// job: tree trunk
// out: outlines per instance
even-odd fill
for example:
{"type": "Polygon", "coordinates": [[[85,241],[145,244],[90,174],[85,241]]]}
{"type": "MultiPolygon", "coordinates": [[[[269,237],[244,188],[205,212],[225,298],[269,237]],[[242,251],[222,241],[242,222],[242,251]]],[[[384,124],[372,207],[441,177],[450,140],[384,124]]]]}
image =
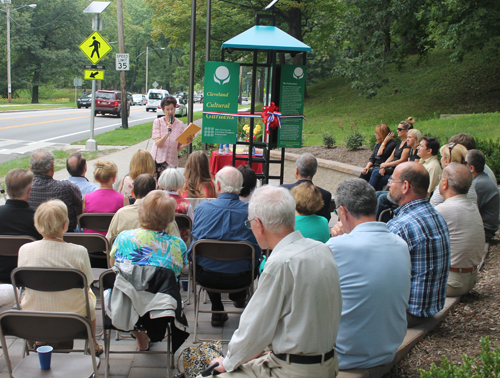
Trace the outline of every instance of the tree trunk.
{"type": "Polygon", "coordinates": [[[37,65],[37,66],[34,71],[33,80],[32,95],[32,99],[31,103],[34,104],[38,104],[39,102],[39,89],[40,75],[39,70],[42,68],[37,65]]]}

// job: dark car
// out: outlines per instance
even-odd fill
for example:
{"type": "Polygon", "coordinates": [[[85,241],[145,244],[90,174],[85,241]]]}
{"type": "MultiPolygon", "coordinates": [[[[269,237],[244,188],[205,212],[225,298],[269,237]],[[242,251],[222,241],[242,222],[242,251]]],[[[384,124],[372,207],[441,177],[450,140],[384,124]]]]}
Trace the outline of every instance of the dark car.
{"type": "MultiPolygon", "coordinates": [[[[121,103],[121,92],[101,90],[96,91],[95,106],[95,115],[99,114],[113,114],[117,116],[117,117],[121,117],[122,104],[121,103]]],[[[126,101],[127,112],[127,116],[131,115],[130,114],[130,107],[126,101]]]]}
{"type": "Polygon", "coordinates": [[[193,99],[193,103],[200,102],[198,103],[203,103],[203,94],[194,94],[193,99]]]}
{"type": "Polygon", "coordinates": [[[91,98],[92,100],[91,92],[86,92],[80,96],[77,101],[77,106],[79,109],[83,107],[88,108],[91,106],[91,98]]]}

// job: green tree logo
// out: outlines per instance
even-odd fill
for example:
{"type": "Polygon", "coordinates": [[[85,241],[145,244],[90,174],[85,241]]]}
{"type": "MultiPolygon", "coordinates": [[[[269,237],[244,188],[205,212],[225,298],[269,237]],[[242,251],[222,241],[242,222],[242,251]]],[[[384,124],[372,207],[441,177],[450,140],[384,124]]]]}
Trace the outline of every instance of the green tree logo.
{"type": "Polygon", "coordinates": [[[224,66],[219,66],[216,70],[214,74],[214,81],[222,86],[230,81],[230,76],[228,68],[224,66]]]}

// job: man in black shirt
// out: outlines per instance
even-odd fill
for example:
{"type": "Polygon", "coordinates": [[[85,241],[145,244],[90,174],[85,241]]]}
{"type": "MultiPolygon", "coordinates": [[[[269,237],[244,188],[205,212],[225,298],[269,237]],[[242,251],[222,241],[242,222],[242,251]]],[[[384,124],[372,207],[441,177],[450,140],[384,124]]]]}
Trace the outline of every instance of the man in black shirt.
{"type": "MultiPolygon", "coordinates": [[[[42,238],[34,226],[34,217],[35,209],[31,208],[27,201],[30,194],[33,178],[33,173],[25,169],[16,168],[9,171],[5,179],[6,189],[9,198],[4,206],[0,206],[0,235],[25,235],[40,239],[42,238]]],[[[17,267],[17,256],[0,256],[0,282],[10,282],[10,275],[12,270],[17,267]]]]}

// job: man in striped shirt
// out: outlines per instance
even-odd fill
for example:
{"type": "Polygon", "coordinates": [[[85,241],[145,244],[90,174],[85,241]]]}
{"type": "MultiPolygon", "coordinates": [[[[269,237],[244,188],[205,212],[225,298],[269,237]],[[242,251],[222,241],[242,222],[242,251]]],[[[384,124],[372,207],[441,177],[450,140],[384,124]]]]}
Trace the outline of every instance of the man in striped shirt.
{"type": "Polygon", "coordinates": [[[390,188],[388,197],[391,201],[399,206],[394,212],[396,217],[389,221],[387,225],[390,231],[398,235],[405,240],[409,248],[412,268],[411,287],[407,317],[408,328],[421,324],[441,310],[444,306],[446,295],[448,274],[450,267],[450,245],[448,228],[445,220],[429,203],[426,196],[429,185],[429,175],[425,168],[420,164],[412,162],[407,162],[398,165],[388,183],[390,188]]]}

